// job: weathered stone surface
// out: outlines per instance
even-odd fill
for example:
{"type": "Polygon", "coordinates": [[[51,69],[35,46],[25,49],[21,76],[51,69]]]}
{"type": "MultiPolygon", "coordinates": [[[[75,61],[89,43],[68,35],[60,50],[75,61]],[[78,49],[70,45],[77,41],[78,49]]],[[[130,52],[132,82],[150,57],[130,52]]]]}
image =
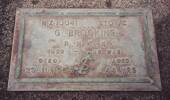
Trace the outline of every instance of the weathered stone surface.
{"type": "Polygon", "coordinates": [[[8,89],[14,91],[26,91],[31,90],[35,91],[44,90],[50,91],[61,90],[104,90],[127,91],[157,91],[161,90],[160,78],[158,64],[157,54],[155,42],[155,37],[152,18],[152,12],[148,9],[140,9],[136,10],[132,9],[18,9],[16,13],[15,28],[11,61],[8,89]]]}

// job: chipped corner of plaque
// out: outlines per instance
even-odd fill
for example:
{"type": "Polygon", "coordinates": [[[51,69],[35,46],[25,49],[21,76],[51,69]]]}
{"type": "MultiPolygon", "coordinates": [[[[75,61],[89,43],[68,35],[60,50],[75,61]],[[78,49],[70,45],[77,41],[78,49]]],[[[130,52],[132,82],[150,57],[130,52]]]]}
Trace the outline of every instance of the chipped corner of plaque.
{"type": "Polygon", "coordinates": [[[157,82],[156,80],[154,85],[157,89],[157,91],[162,91],[162,87],[160,77],[157,82]]]}
{"type": "Polygon", "coordinates": [[[24,9],[25,8],[21,8],[17,7],[16,10],[16,15],[23,11],[24,9]]]}
{"type": "Polygon", "coordinates": [[[150,87],[153,88],[149,91],[161,91],[162,89],[161,80],[160,82],[160,77],[159,76],[157,77],[152,78],[148,77],[148,79],[150,82],[149,81],[150,87]]]}

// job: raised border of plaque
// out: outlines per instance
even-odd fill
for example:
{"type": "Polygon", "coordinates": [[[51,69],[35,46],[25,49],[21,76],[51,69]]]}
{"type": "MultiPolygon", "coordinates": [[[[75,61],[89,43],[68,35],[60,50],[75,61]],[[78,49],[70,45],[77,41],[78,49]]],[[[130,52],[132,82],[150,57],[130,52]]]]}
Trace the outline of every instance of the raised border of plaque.
{"type": "Polygon", "coordinates": [[[43,8],[39,9],[26,9],[19,8],[16,12],[15,25],[14,34],[13,38],[12,53],[10,65],[10,70],[8,86],[8,90],[11,91],[77,91],[81,90],[86,91],[138,91],[160,91],[161,89],[161,84],[160,77],[159,68],[155,38],[152,15],[152,13],[150,9],[99,9],[47,9],[43,8]],[[143,78],[139,77],[127,78],[126,77],[122,78],[108,78],[102,79],[98,78],[92,79],[81,78],[77,79],[61,78],[27,78],[21,79],[20,75],[21,71],[21,67],[23,51],[23,45],[25,32],[25,28],[26,24],[25,23],[25,18],[28,16],[37,16],[35,17],[42,16],[65,16],[69,17],[70,16],[118,16],[122,17],[131,16],[141,16],[144,18],[143,27],[144,33],[143,35],[145,44],[145,48],[147,67],[148,76],[143,78]]]}

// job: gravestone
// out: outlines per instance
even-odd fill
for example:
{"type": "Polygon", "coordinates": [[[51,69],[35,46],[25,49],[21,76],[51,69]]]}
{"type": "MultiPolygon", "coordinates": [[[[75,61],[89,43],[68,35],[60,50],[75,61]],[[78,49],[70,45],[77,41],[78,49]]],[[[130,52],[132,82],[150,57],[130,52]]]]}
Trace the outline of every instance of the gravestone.
{"type": "Polygon", "coordinates": [[[17,9],[16,14],[15,27],[13,39],[13,43],[8,86],[8,91],[62,91],[66,90],[75,91],[79,90],[92,91],[98,90],[103,91],[105,90],[110,91],[160,91],[161,87],[157,53],[153,23],[151,10],[147,9],[76,9],[17,9]]]}

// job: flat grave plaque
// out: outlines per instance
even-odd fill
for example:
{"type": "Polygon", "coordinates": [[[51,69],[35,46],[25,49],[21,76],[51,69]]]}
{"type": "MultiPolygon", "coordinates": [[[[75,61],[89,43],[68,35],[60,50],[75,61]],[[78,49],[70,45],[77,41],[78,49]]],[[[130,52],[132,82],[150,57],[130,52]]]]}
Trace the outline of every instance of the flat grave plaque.
{"type": "Polygon", "coordinates": [[[160,91],[161,87],[157,53],[153,23],[151,10],[147,9],[75,9],[17,9],[16,13],[15,28],[14,32],[12,54],[11,58],[9,79],[8,86],[8,91],[63,91],[67,90],[74,91],[82,90],[89,91],[93,91],[97,90],[102,91],[106,90],[111,91],[160,91]]]}

